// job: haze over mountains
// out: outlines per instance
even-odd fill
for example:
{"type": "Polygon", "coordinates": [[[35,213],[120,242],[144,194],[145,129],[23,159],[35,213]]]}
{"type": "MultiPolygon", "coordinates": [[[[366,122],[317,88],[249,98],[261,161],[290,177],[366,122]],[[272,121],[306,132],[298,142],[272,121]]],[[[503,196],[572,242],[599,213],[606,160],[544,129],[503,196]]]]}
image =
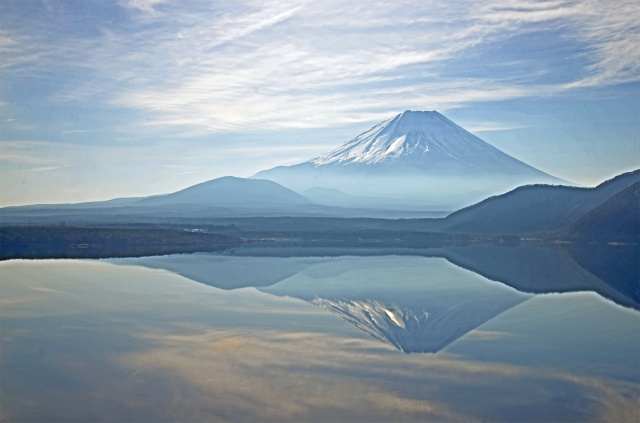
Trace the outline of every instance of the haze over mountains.
{"type": "Polygon", "coordinates": [[[50,204],[8,207],[0,208],[0,217],[14,215],[40,217],[47,217],[71,215],[87,215],[101,213],[108,215],[119,215],[204,218],[209,217],[262,217],[285,216],[364,217],[392,218],[409,217],[442,217],[443,213],[426,211],[377,209],[374,203],[362,204],[354,208],[335,207],[331,202],[316,201],[269,180],[249,179],[227,176],[198,184],[173,193],[146,197],[120,198],[106,201],[71,204],[50,204]]]}
{"type": "Polygon", "coordinates": [[[194,206],[242,208],[273,208],[292,207],[311,203],[307,198],[274,182],[267,180],[256,180],[248,181],[242,178],[227,176],[204,182],[170,194],[144,198],[137,203],[141,206],[192,205],[194,206]]]}
{"type": "MultiPolygon", "coordinates": [[[[349,217],[438,217],[424,212],[448,212],[484,199],[491,194],[502,193],[520,184],[538,182],[556,184],[565,182],[532,167],[498,150],[436,112],[407,111],[383,122],[339,147],[299,165],[263,170],[250,179],[224,177],[202,183],[174,193],[141,198],[127,198],[81,204],[37,206],[48,210],[75,209],[110,209],[128,213],[161,213],[193,216],[206,213],[211,216],[304,215],[349,217]],[[383,210],[401,211],[394,214],[383,210]]],[[[28,206],[20,210],[34,210],[28,206]]]]}
{"type": "MultiPolygon", "coordinates": [[[[544,185],[523,186],[504,194],[492,197],[439,219],[390,220],[386,219],[354,219],[360,217],[389,217],[384,210],[349,209],[319,205],[288,189],[270,181],[226,177],[206,182],[172,194],[142,198],[118,199],[104,202],[61,205],[41,205],[0,208],[0,223],[5,224],[58,224],[62,222],[86,225],[125,222],[167,222],[168,218],[178,218],[185,222],[206,222],[210,224],[237,224],[240,231],[244,225],[253,232],[287,231],[296,236],[317,231],[340,234],[346,231],[398,231],[403,233],[432,232],[478,234],[511,234],[554,233],[562,239],[577,239],[601,242],[640,242],[640,169],[617,176],[594,188],[584,188],[544,185]],[[283,220],[271,222],[263,217],[286,217],[290,217],[286,224],[283,220]],[[353,219],[326,219],[326,217],[349,217],[353,219]],[[241,223],[233,219],[245,219],[241,223]]],[[[396,217],[417,217],[400,212],[396,217]]]]}
{"type": "MultiPolygon", "coordinates": [[[[492,194],[501,193],[525,183],[567,184],[567,182],[540,171],[502,152],[454,123],[436,111],[406,111],[383,122],[325,154],[293,166],[283,166],[258,172],[253,178],[269,179],[299,192],[319,187],[344,191],[348,194],[378,198],[378,203],[388,206],[393,203],[410,204],[423,207],[455,209],[472,203],[492,194]]],[[[350,205],[342,192],[334,198],[334,205],[350,205]]],[[[329,196],[330,191],[324,191],[325,198],[329,196]]]]}
{"type": "MultiPolygon", "coordinates": [[[[590,240],[636,242],[640,217],[638,198],[639,170],[623,174],[593,189],[554,185],[562,181],[504,154],[436,112],[418,112],[406,111],[384,122],[333,150],[299,165],[264,170],[251,179],[224,177],[201,183],[170,194],[138,198],[126,198],[90,203],[12,207],[0,209],[0,222],[24,224],[62,222],[89,224],[93,222],[150,222],[171,218],[197,220],[223,218],[303,217],[380,218],[412,218],[445,217],[429,212],[454,203],[465,207],[443,219],[422,219],[411,222],[393,221],[361,221],[356,224],[358,230],[393,230],[421,232],[459,232],[471,234],[526,234],[540,232],[556,232],[563,237],[590,240]],[[505,187],[523,182],[527,184],[509,192],[505,187]],[[552,185],[530,185],[538,180],[552,185]],[[487,193],[495,191],[501,194],[488,198],[487,193]],[[281,182],[263,179],[257,176],[267,177],[281,182]],[[475,206],[471,198],[479,196],[475,206]]],[[[327,229],[327,220],[295,224],[301,229],[313,231],[327,229]]],[[[260,229],[253,224],[253,230],[267,231],[270,223],[261,220],[260,229]]],[[[338,228],[351,228],[352,223],[333,223],[338,228]]]]}

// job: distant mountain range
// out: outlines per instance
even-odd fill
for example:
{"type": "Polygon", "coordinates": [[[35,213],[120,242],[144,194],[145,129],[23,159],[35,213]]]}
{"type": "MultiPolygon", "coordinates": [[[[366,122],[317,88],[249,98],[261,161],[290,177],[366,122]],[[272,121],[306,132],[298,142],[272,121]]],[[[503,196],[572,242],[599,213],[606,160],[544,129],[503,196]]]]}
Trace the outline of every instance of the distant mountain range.
{"type": "Polygon", "coordinates": [[[119,198],[111,200],[71,204],[50,204],[8,207],[1,210],[33,210],[38,209],[57,210],[73,209],[140,208],[153,208],[158,211],[175,206],[197,208],[251,208],[256,210],[274,208],[283,209],[312,203],[309,199],[291,190],[271,181],[265,180],[252,180],[236,177],[226,176],[198,184],[173,193],[143,197],[119,198]]]}
{"type": "MultiPolygon", "coordinates": [[[[216,218],[224,220],[286,216],[307,220],[292,221],[284,227],[279,223],[273,225],[266,220],[242,221],[237,225],[250,225],[252,231],[269,232],[271,227],[290,232],[337,231],[337,235],[345,231],[391,230],[406,233],[437,232],[477,234],[510,234],[517,235],[551,233],[560,238],[604,242],[640,242],[640,169],[620,175],[593,188],[541,185],[522,186],[505,194],[491,197],[439,219],[418,219],[412,213],[383,210],[341,208],[321,205],[272,181],[225,177],[203,183],[171,194],[141,198],[118,199],[104,202],[58,205],[41,205],[0,208],[0,223],[5,224],[47,224],[65,222],[85,225],[110,222],[161,222],[173,218],[179,221],[211,221],[216,218]],[[408,220],[353,219],[358,217],[415,218],[408,220]],[[324,219],[326,217],[353,218],[342,222],[324,219]]],[[[325,194],[326,189],[313,189],[312,194],[316,196],[325,194]]]]}
{"type": "MultiPolygon", "coordinates": [[[[454,209],[481,199],[491,194],[496,194],[526,183],[568,184],[569,183],[540,171],[502,152],[454,123],[436,111],[412,111],[408,110],[376,126],[323,155],[293,166],[283,166],[258,172],[253,178],[272,180],[299,192],[320,187],[340,190],[352,195],[378,198],[378,203],[387,206],[396,203],[454,209]]],[[[323,196],[335,205],[351,205],[356,202],[345,197],[343,192],[329,198],[326,190],[323,196]]]]}
{"type": "MultiPolygon", "coordinates": [[[[565,239],[604,241],[637,242],[640,216],[638,201],[640,170],[623,174],[592,189],[567,186],[566,182],[538,170],[496,149],[435,111],[423,112],[405,111],[322,155],[297,165],[265,170],[248,179],[227,176],[198,184],[173,193],[140,198],[125,198],[90,203],[9,207],[0,209],[0,223],[79,222],[83,224],[112,221],[151,222],[163,219],[261,218],[265,217],[414,218],[412,222],[362,221],[357,223],[358,230],[389,230],[480,234],[524,234],[552,232],[565,239]],[[466,206],[442,219],[448,212],[446,205],[466,206]]],[[[323,230],[326,221],[306,221],[308,230],[323,230]]]]}
{"type": "MultiPolygon", "coordinates": [[[[90,215],[95,214],[194,218],[217,217],[244,217],[303,216],[328,217],[368,217],[389,218],[412,217],[440,217],[443,213],[407,209],[403,210],[377,209],[375,201],[364,201],[356,207],[349,208],[339,207],[329,201],[318,201],[313,194],[308,198],[270,180],[250,179],[226,176],[198,184],[173,193],[146,197],[120,198],[106,201],[71,204],[50,204],[6,207],[0,209],[0,219],[9,216],[17,216],[38,218],[45,217],[90,215]]],[[[354,197],[343,194],[350,198],[354,197]]]]}

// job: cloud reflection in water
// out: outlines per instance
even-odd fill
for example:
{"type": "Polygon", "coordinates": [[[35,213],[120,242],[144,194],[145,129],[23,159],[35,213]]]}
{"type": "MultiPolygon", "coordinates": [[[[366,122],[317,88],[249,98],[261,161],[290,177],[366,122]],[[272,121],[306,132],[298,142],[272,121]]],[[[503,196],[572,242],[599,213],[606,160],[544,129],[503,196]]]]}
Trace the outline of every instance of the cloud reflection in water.
{"type": "MultiPolygon", "coordinates": [[[[638,326],[638,314],[598,299],[594,294],[539,296],[513,308],[471,332],[436,354],[402,354],[305,301],[263,293],[251,288],[225,291],[202,285],[166,271],[135,266],[118,266],[103,262],[53,261],[35,262],[15,261],[1,263],[2,293],[2,395],[3,418],[20,420],[217,421],[349,420],[366,421],[458,421],[567,420],[615,420],[637,416],[639,398],[637,368],[627,366],[639,349],[620,349],[619,345],[633,346],[638,326]],[[600,362],[579,354],[587,341],[577,342],[576,327],[563,325],[567,318],[559,304],[573,301],[598,316],[612,316],[600,325],[580,329],[599,342],[613,332],[612,349],[602,342],[592,347],[604,351],[600,362]],[[525,319],[532,309],[551,310],[541,322],[553,325],[553,336],[566,339],[567,346],[555,348],[542,342],[546,328],[535,327],[522,331],[509,322],[525,319]],[[530,366],[522,353],[533,346],[534,341],[548,349],[530,366]],[[598,372],[567,365],[577,361],[586,367],[600,367],[598,372]],[[627,379],[618,376],[621,367],[632,374],[627,379]],[[482,350],[494,343],[501,351],[482,350]]],[[[405,269],[426,259],[406,258],[395,263],[405,269]]],[[[348,273],[354,271],[348,260],[340,265],[348,273]]],[[[387,258],[383,264],[388,268],[398,258],[387,258]]]]}

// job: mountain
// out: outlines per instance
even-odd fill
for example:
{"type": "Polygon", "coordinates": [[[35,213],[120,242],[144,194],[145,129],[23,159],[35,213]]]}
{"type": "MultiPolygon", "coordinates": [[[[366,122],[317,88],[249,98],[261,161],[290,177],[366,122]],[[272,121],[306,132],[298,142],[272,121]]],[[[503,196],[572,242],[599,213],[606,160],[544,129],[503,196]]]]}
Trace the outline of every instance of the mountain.
{"type": "Polygon", "coordinates": [[[47,204],[5,207],[0,210],[8,211],[67,210],[125,208],[129,209],[142,207],[179,205],[217,207],[254,207],[259,208],[276,206],[281,207],[311,204],[310,200],[299,194],[272,181],[225,176],[198,184],[173,193],[143,197],[119,198],[110,200],[67,204],[47,204]]]}
{"type": "MultiPolygon", "coordinates": [[[[0,208],[0,224],[59,224],[63,222],[70,224],[90,224],[110,222],[145,222],[156,221],[168,218],[193,219],[220,217],[335,217],[405,218],[442,217],[443,213],[420,210],[402,209],[377,209],[375,202],[365,197],[355,197],[344,194],[350,204],[343,207],[336,203],[322,204],[269,180],[239,178],[226,176],[198,184],[173,193],[146,197],[122,198],[105,201],[69,204],[43,204],[0,208]]],[[[325,195],[324,189],[319,188],[320,196],[325,195]]],[[[329,195],[336,196],[332,191],[329,195]]]]}
{"type": "Polygon", "coordinates": [[[631,242],[640,242],[640,182],[636,182],[587,213],[578,220],[563,230],[562,234],[567,238],[583,241],[597,241],[606,242],[610,241],[631,242]]]}
{"type": "Polygon", "coordinates": [[[299,194],[276,183],[268,180],[248,179],[226,176],[195,185],[171,194],[149,197],[138,201],[137,205],[144,206],[179,205],[189,205],[235,207],[275,207],[296,206],[311,203],[308,199],[299,194]]]}
{"type": "Polygon", "coordinates": [[[68,204],[34,205],[0,208],[0,223],[21,223],[39,221],[40,224],[65,221],[69,223],[80,222],[87,224],[96,221],[144,221],[174,217],[180,218],[237,217],[272,216],[308,216],[341,215],[341,209],[317,205],[301,195],[272,181],[267,180],[249,179],[226,176],[198,184],[176,192],[168,194],[134,198],[123,198],[99,202],[68,204]]]}
{"type": "Polygon", "coordinates": [[[404,167],[455,174],[464,173],[492,174],[497,171],[509,174],[547,175],[511,157],[471,134],[436,111],[426,112],[408,110],[375,126],[369,130],[337,148],[306,162],[315,166],[336,165],[363,165],[381,167],[396,167],[400,165],[404,167]]]}
{"type": "MultiPolygon", "coordinates": [[[[618,176],[593,188],[540,185],[523,186],[505,194],[489,198],[479,203],[452,213],[442,222],[445,229],[449,231],[477,233],[509,233],[520,234],[530,232],[558,231],[577,221],[618,194],[640,181],[640,170],[636,170],[618,176]]],[[[637,209],[637,196],[634,204],[632,195],[635,191],[631,190],[615,201],[603,215],[611,219],[621,220],[626,216],[633,217],[635,204],[637,209]],[[622,213],[616,215],[618,209],[622,213]],[[623,216],[623,210],[628,210],[623,216]]],[[[589,231],[596,233],[603,228],[592,223],[603,221],[591,216],[592,224],[588,225],[589,231]]],[[[638,239],[638,232],[626,234],[638,239]]],[[[581,232],[586,233],[587,224],[581,232]]]]}
{"type": "Polygon", "coordinates": [[[468,204],[486,197],[487,193],[503,192],[523,183],[567,183],[526,164],[502,152],[454,123],[436,111],[407,111],[377,125],[333,150],[300,164],[273,168],[259,172],[252,177],[272,180],[299,192],[314,187],[339,189],[353,195],[374,196],[396,201],[411,200],[414,204],[455,207],[468,204]]]}

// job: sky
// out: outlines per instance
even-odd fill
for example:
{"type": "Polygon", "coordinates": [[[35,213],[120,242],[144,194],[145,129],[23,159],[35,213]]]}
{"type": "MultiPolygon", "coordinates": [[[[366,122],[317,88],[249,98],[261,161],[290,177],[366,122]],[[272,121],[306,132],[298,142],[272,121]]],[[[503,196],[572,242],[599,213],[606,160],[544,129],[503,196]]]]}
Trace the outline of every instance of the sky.
{"type": "Polygon", "coordinates": [[[562,179],[590,186],[640,165],[640,4],[635,0],[534,1],[524,0],[446,1],[276,0],[1,0],[0,5],[0,206],[91,201],[171,192],[224,175],[246,177],[273,166],[294,164],[313,158],[405,110],[436,110],[509,155],[562,179]]]}

